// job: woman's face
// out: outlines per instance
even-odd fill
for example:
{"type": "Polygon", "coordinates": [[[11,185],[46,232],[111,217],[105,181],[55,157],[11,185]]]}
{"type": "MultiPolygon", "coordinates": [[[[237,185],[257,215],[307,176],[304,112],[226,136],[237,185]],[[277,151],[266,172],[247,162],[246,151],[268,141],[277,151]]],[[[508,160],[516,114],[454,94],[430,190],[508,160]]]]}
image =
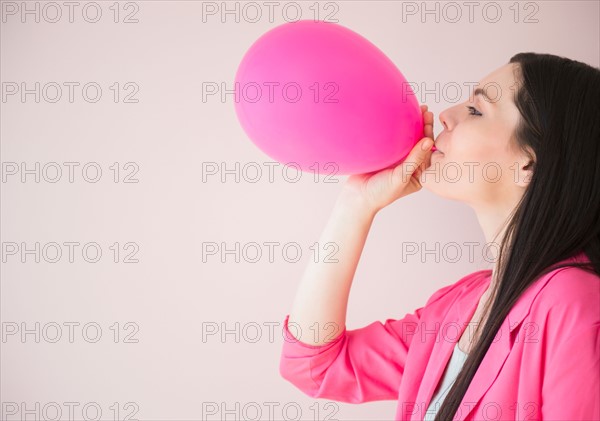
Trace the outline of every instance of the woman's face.
{"type": "Polygon", "coordinates": [[[522,170],[531,160],[517,148],[511,138],[520,118],[520,114],[513,101],[517,86],[516,78],[513,73],[518,65],[511,63],[499,68],[481,80],[467,101],[444,110],[439,117],[444,129],[436,138],[435,146],[440,149],[431,155],[431,163],[421,175],[420,180],[423,187],[440,196],[478,206],[487,206],[510,205],[521,197],[531,175],[531,170],[522,170]],[[477,88],[483,89],[483,93],[475,95],[477,88]]]}

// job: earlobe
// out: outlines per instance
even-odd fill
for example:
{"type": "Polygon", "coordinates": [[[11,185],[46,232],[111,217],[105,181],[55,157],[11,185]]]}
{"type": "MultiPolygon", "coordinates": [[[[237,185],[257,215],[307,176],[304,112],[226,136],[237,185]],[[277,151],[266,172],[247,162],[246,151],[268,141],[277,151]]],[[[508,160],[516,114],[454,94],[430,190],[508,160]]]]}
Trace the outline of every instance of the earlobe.
{"type": "Polygon", "coordinates": [[[524,171],[526,171],[526,176],[525,174],[524,182],[528,184],[530,182],[533,175],[533,170],[535,167],[535,162],[531,161],[529,161],[529,163],[525,166],[523,168],[524,171]]]}
{"type": "Polygon", "coordinates": [[[517,166],[518,174],[515,175],[515,182],[521,187],[525,188],[530,182],[532,178],[535,165],[535,163],[533,160],[529,160],[529,161],[525,166],[521,163],[517,166]]]}

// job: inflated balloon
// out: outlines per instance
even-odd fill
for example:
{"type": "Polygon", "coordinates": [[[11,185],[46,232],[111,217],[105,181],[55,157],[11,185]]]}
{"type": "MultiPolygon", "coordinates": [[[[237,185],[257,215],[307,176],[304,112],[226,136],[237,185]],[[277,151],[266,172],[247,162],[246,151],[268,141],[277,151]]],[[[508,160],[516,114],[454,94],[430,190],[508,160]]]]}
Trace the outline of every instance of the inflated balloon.
{"type": "Polygon", "coordinates": [[[320,21],[301,20],[278,26],[264,34],[251,46],[242,59],[235,77],[235,111],[242,127],[251,140],[267,155],[283,164],[294,165],[304,171],[339,175],[365,173],[382,169],[401,162],[423,135],[423,117],[416,97],[402,74],[390,59],[372,43],[360,35],[338,24],[320,21]]]}

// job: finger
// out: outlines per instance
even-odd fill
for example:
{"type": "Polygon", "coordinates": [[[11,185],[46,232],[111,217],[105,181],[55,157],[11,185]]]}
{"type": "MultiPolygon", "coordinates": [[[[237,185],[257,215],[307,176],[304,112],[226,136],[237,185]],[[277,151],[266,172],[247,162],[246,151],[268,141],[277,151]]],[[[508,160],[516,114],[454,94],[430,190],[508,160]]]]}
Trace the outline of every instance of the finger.
{"type": "Polygon", "coordinates": [[[429,137],[433,139],[434,138],[433,133],[433,129],[434,117],[432,112],[426,112],[424,115],[424,133],[425,137],[429,137]]]}
{"type": "Polygon", "coordinates": [[[426,155],[426,157],[419,167],[419,173],[425,170],[429,167],[431,166],[431,160],[432,152],[430,149],[429,151],[426,155]]]}
{"type": "Polygon", "coordinates": [[[394,168],[393,175],[395,178],[408,176],[417,170],[422,163],[426,161],[429,155],[431,155],[431,148],[433,145],[433,139],[424,136],[413,148],[405,160],[400,164],[394,168]]]}
{"type": "Polygon", "coordinates": [[[433,116],[434,117],[432,112],[428,111],[424,113],[424,124],[433,126],[434,120],[433,116]]]}
{"type": "Polygon", "coordinates": [[[424,137],[429,137],[433,139],[434,138],[433,129],[433,125],[434,117],[432,112],[428,111],[428,105],[424,104],[420,106],[423,115],[424,131],[423,130],[424,137]]]}
{"type": "Polygon", "coordinates": [[[428,137],[429,138],[434,139],[433,125],[432,124],[428,124],[424,126],[424,137],[428,137]]]}

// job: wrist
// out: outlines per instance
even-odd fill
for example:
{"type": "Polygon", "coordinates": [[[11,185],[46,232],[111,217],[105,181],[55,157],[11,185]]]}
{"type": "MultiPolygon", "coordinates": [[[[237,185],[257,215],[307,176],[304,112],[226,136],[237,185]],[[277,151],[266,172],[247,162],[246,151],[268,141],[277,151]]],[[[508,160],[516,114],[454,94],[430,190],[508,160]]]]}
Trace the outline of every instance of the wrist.
{"type": "Polygon", "coordinates": [[[369,203],[366,199],[351,192],[342,191],[336,201],[335,207],[345,212],[350,212],[354,214],[358,217],[373,219],[379,210],[369,203]]]}

